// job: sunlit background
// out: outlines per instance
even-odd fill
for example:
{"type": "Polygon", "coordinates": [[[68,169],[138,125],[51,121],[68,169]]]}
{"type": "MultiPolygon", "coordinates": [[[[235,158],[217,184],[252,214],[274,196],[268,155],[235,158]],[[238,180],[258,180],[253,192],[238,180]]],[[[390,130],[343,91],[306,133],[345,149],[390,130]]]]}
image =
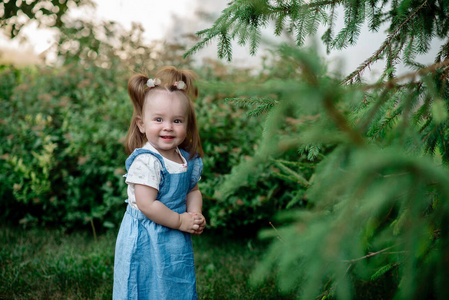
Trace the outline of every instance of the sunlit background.
{"type": "MultiPolygon", "coordinates": [[[[133,22],[141,24],[144,28],[147,42],[158,40],[163,41],[169,41],[186,34],[191,34],[211,26],[213,21],[226,6],[227,0],[217,0],[213,1],[203,0],[194,0],[190,1],[176,0],[155,1],[151,0],[134,0],[130,1],[120,0],[94,0],[96,8],[74,8],[69,10],[69,16],[73,18],[115,21],[123,25],[125,29],[130,29],[133,22]]],[[[47,29],[37,28],[37,23],[33,20],[22,30],[20,38],[10,40],[2,35],[0,39],[0,50],[2,54],[0,59],[13,62],[17,64],[24,64],[35,63],[39,61],[39,56],[50,55],[47,51],[55,41],[54,37],[58,29],[47,29]]],[[[247,54],[237,50],[234,62],[257,64],[257,58],[248,58],[247,54]]],[[[215,50],[212,46],[200,52],[199,56],[215,56],[215,50]]]]}

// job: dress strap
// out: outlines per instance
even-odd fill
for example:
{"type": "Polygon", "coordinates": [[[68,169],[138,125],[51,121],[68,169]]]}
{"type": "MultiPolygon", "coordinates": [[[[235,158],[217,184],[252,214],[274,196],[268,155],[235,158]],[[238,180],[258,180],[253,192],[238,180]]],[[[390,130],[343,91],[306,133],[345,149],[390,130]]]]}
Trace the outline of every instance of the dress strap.
{"type": "Polygon", "coordinates": [[[163,157],[159,154],[147,149],[140,148],[136,148],[132,153],[126,160],[125,163],[126,170],[128,171],[131,165],[136,157],[141,154],[151,154],[157,158],[161,163],[163,168],[165,169],[165,165],[163,157]]]}

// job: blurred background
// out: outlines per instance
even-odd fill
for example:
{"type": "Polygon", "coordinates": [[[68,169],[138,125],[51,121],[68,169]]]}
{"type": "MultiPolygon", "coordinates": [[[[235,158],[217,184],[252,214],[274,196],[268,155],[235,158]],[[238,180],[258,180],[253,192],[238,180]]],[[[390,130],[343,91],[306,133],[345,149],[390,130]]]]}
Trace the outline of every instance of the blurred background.
{"type": "MultiPolygon", "coordinates": [[[[92,21],[98,24],[107,21],[112,21],[127,30],[131,29],[134,23],[143,26],[142,40],[148,43],[159,41],[176,42],[186,36],[193,36],[197,31],[211,26],[218,15],[227,5],[227,0],[208,1],[202,0],[189,1],[173,0],[166,2],[139,0],[129,2],[121,0],[108,1],[104,0],[94,0],[85,5],[80,7],[73,5],[64,17],[76,20],[92,21]]],[[[1,59],[5,62],[12,62],[16,64],[39,63],[53,63],[55,59],[54,46],[57,41],[58,29],[46,27],[45,23],[51,24],[51,18],[42,24],[37,21],[20,14],[13,20],[19,20],[23,18],[23,25],[18,36],[12,40],[3,30],[0,42],[2,53],[1,59]]],[[[237,53],[234,63],[243,64],[254,66],[261,61],[249,55],[246,50],[241,49],[237,53]]],[[[201,51],[196,59],[198,61],[205,57],[216,58],[215,47],[211,46],[201,51]]]]}

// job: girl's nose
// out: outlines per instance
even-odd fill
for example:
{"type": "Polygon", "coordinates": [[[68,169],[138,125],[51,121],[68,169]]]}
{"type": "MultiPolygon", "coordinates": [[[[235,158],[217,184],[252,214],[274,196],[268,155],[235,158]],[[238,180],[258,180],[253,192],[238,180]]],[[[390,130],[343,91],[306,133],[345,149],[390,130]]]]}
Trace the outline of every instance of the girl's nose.
{"type": "Polygon", "coordinates": [[[166,130],[171,131],[172,129],[172,123],[170,122],[164,122],[164,126],[163,129],[166,130]]]}

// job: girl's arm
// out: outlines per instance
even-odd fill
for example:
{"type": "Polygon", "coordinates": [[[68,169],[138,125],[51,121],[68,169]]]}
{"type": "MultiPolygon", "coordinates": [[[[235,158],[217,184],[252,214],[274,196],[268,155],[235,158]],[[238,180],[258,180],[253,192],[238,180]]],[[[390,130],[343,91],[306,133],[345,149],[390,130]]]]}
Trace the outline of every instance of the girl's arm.
{"type": "Polygon", "coordinates": [[[187,212],[189,212],[201,214],[202,212],[202,203],[203,205],[202,195],[197,184],[187,195],[186,205],[187,209],[187,212]]]}
{"type": "Polygon", "coordinates": [[[148,218],[154,222],[167,227],[190,233],[195,233],[195,231],[199,229],[199,225],[200,221],[196,220],[195,216],[188,213],[179,214],[171,210],[161,202],[156,199],[158,191],[151,187],[138,184],[134,184],[136,203],[138,207],[148,218]]]}

